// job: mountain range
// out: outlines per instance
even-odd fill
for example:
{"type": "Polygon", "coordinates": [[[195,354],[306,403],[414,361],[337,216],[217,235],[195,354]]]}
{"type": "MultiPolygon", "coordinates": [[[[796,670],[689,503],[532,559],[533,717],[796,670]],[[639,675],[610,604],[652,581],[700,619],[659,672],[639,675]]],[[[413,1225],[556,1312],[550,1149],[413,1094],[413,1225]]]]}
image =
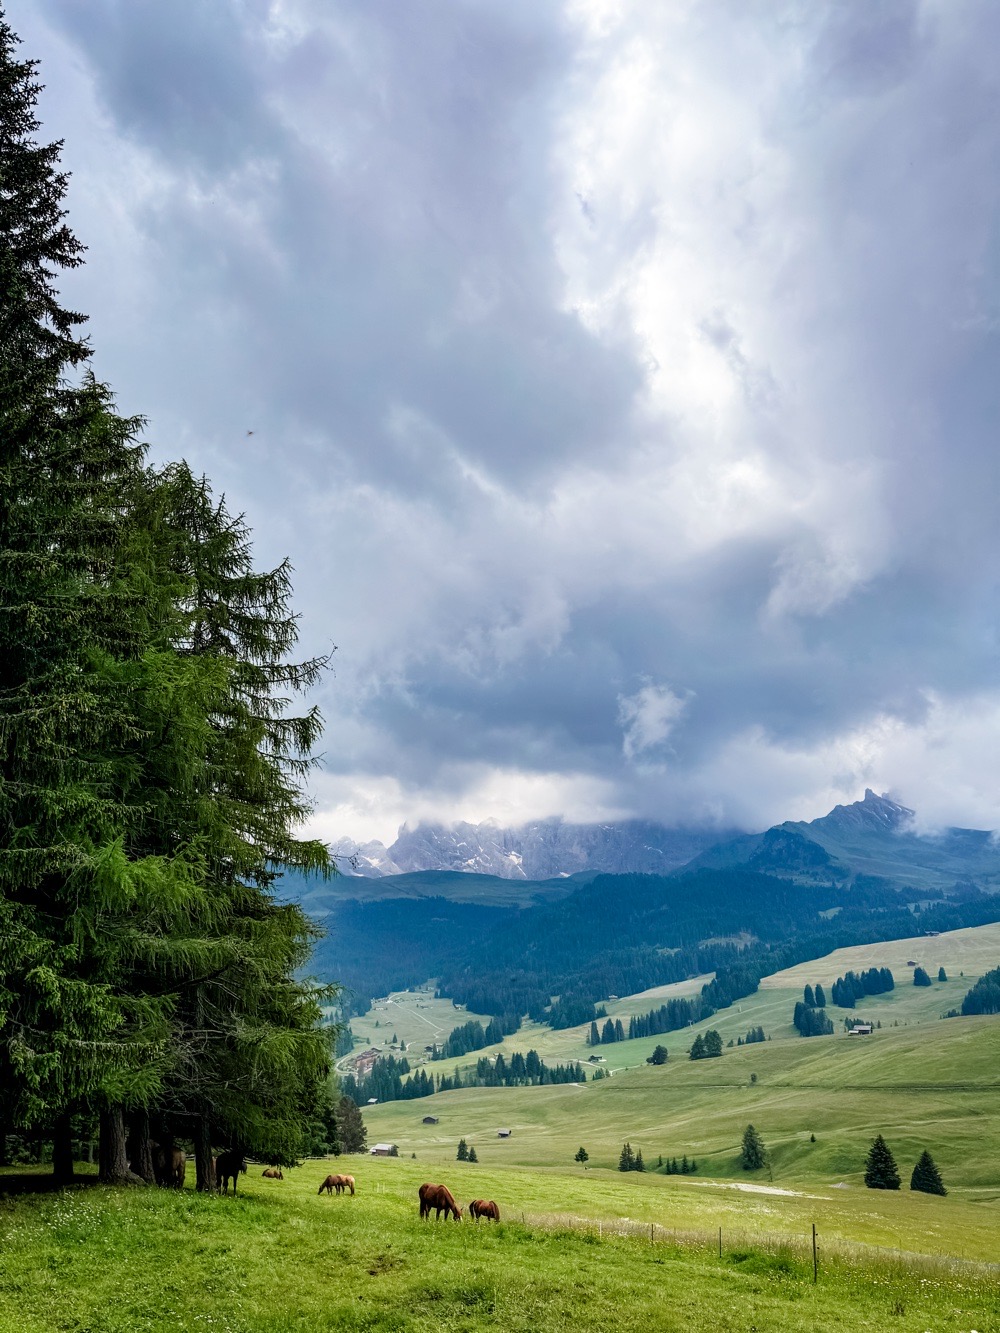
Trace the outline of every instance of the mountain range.
{"type": "Polygon", "coordinates": [[[861,801],[835,807],[829,814],[812,821],[787,821],[755,834],[715,828],[673,828],[647,821],[577,825],[553,818],[507,829],[495,822],[403,826],[389,849],[379,841],[360,845],[343,838],[333,848],[343,875],[373,879],[405,877],[408,882],[360,891],[360,885],[341,885],[338,896],[412,896],[420,891],[424,875],[433,873],[434,891],[455,899],[469,893],[469,900],[520,901],[559,893],[554,884],[543,890],[540,881],[605,874],[658,874],[739,867],[801,882],[846,886],[859,875],[882,879],[933,895],[959,893],[972,888],[988,891],[1000,888],[1000,845],[992,831],[951,828],[937,834],[916,833],[914,811],[868,789],[861,801]],[[461,876],[523,882],[524,892],[500,890],[496,895],[461,884],[461,876]]]}
{"type": "Polygon", "coordinates": [[[713,828],[672,828],[638,819],[619,823],[573,824],[554,817],[508,829],[491,820],[479,824],[459,823],[452,826],[422,823],[413,828],[405,824],[389,849],[377,840],[360,845],[344,837],[332,847],[343,874],[373,878],[425,871],[450,871],[492,876],[503,879],[535,881],[583,873],[668,873],[718,843],[738,836],[738,830],[713,828]]]}

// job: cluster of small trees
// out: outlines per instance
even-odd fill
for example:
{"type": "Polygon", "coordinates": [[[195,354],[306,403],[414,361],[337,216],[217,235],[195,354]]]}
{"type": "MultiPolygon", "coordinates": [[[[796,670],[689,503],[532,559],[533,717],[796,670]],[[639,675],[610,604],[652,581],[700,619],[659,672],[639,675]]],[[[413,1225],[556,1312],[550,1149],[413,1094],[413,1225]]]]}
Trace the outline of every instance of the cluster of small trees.
{"type": "Polygon", "coordinates": [[[456,1160],[474,1163],[478,1162],[478,1157],[475,1147],[467,1144],[465,1137],[460,1139],[457,1150],[456,1160]]]}
{"type": "Polygon", "coordinates": [[[750,1029],[745,1036],[737,1039],[737,1046],[761,1043],[767,1040],[766,1035],[762,1026],[760,1025],[750,1029]]]}
{"type": "Polygon", "coordinates": [[[661,1163],[664,1174],[693,1174],[697,1172],[697,1161],[693,1158],[689,1160],[686,1154],[684,1154],[679,1165],[676,1157],[664,1161],[661,1157],[661,1163]]]}
{"type": "Polygon", "coordinates": [[[0,18],[0,485],[0,1046],[0,1131],[47,1137],[59,1178],[73,1175],[73,1143],[99,1130],[100,1175],[104,1181],[153,1180],[153,1141],[193,1143],[199,1188],[212,1188],[212,1146],[234,1146],[280,1164],[296,1160],[325,1089],[332,1033],[320,1027],[321,1004],[336,997],[300,979],[315,931],[298,907],[276,903],[270,888],[284,866],[330,873],[326,847],[294,835],[310,809],[300,784],[322,724],[315,709],[289,716],[285,698],[315,683],[327,660],[290,661],[297,635],[287,562],[269,573],[254,570],[249,528],[185,463],[148,466],[138,420],[117,415],[110,390],[86,371],[91,349],[78,334],[84,317],[60,306],[54,278],[81,262],[82,247],[64,221],[60,144],[37,144],[35,62],[17,61],[15,35],[0,18]]]}
{"type": "Polygon", "coordinates": [[[843,1008],[854,1008],[859,1000],[865,996],[886,993],[894,990],[894,979],[891,971],[888,967],[878,968],[873,967],[858,973],[852,970],[836,980],[830,990],[834,1004],[843,1008]]]}
{"type": "Polygon", "coordinates": [[[376,1058],[370,1073],[362,1078],[349,1074],[342,1079],[343,1091],[362,1104],[373,1097],[380,1102],[418,1098],[440,1092],[469,1087],[506,1087],[586,1082],[586,1070],[578,1063],[546,1065],[533,1049],[526,1055],[516,1051],[507,1059],[499,1052],[495,1058],[480,1057],[474,1070],[456,1070],[450,1075],[435,1075],[421,1068],[411,1073],[408,1059],[389,1055],[376,1058]]]}
{"type": "Polygon", "coordinates": [[[630,1017],[628,1032],[629,1039],[658,1035],[682,1029],[705,1016],[704,1007],[700,999],[672,999],[657,1009],[643,1015],[630,1017]]]}
{"type": "Polygon", "coordinates": [[[622,1172],[635,1171],[644,1173],[645,1169],[641,1148],[633,1151],[630,1143],[626,1142],[623,1146],[619,1161],[618,1169],[622,1172]]]}
{"type": "MultiPolygon", "coordinates": [[[[899,1190],[901,1183],[901,1178],[893,1155],[882,1135],[878,1134],[873,1140],[866,1159],[864,1180],[867,1187],[872,1189],[899,1190]]],[[[947,1194],[940,1173],[929,1152],[925,1148],[913,1169],[910,1180],[910,1190],[943,1196],[947,1194]]]]}
{"type": "Polygon", "coordinates": [[[714,1029],[709,1029],[703,1034],[699,1034],[695,1039],[689,1051],[689,1058],[693,1060],[699,1059],[720,1057],[723,1052],[723,1045],[720,1033],[714,1029]]]}
{"type": "Polygon", "coordinates": [[[613,1043],[626,1040],[625,1030],[621,1019],[613,1020],[609,1018],[604,1023],[603,1028],[599,1030],[596,1020],[592,1020],[587,1040],[587,1045],[594,1046],[613,1043]]]}
{"type": "Polygon", "coordinates": [[[485,1030],[479,1021],[473,1019],[453,1029],[449,1036],[440,1047],[435,1045],[432,1055],[433,1060],[444,1059],[463,1055],[501,1042],[505,1036],[518,1031],[520,1024],[520,1017],[510,1013],[492,1017],[485,1030]]]}
{"type": "Polygon", "coordinates": [[[668,1049],[661,1044],[657,1044],[651,1056],[647,1058],[646,1063],[655,1066],[660,1066],[668,1062],[668,1049]]]}
{"type": "MultiPolygon", "coordinates": [[[[793,1016],[793,1025],[801,1035],[807,1037],[821,1035],[829,1035],[833,1033],[833,1025],[824,1008],[809,1005],[806,1001],[798,1001],[795,1006],[793,1016]]],[[[806,991],[809,992],[810,988],[806,986],[806,991]]]]}

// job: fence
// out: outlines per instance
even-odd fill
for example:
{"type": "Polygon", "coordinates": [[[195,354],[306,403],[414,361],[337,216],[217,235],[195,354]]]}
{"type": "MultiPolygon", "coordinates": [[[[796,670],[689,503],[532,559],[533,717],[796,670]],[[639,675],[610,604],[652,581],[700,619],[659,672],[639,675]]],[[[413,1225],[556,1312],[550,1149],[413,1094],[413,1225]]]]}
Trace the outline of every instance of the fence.
{"type": "Polygon", "coordinates": [[[819,1281],[824,1264],[842,1269],[858,1270],[874,1267],[920,1273],[928,1277],[965,1275],[972,1279],[995,1282],[1000,1278],[1000,1263],[924,1254],[834,1237],[822,1239],[813,1223],[810,1234],[782,1234],[720,1227],[709,1230],[671,1227],[625,1218],[597,1220],[569,1214],[542,1214],[510,1210],[504,1218],[539,1230],[583,1232],[598,1240],[619,1238],[649,1245],[671,1247],[723,1259],[727,1254],[734,1259],[755,1253],[777,1259],[793,1259],[811,1271],[813,1283],[819,1281]]]}

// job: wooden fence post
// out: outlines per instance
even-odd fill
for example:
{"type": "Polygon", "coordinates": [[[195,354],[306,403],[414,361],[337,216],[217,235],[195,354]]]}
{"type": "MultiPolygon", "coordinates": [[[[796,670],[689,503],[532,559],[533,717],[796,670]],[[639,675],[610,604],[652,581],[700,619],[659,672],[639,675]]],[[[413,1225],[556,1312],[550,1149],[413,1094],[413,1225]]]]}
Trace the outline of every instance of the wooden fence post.
{"type": "Polygon", "coordinates": [[[816,1284],[818,1280],[818,1264],[817,1241],[817,1236],[815,1222],[812,1225],[812,1245],[813,1267],[813,1283],[816,1284]]]}
{"type": "Polygon", "coordinates": [[[720,1261],[722,1258],[722,1229],[720,1225],[719,1232],[719,1255],[720,1261]]]}

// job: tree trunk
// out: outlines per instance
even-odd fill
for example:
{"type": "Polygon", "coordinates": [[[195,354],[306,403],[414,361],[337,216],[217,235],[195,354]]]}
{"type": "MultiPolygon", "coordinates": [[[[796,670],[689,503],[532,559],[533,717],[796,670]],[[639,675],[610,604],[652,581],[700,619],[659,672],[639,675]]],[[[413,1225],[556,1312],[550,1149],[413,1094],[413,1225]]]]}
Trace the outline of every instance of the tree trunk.
{"type": "Polygon", "coordinates": [[[60,1185],[70,1184],[74,1178],[73,1146],[70,1113],[64,1113],[58,1117],[53,1127],[53,1175],[56,1182],[60,1185]]]}
{"type": "Polygon", "coordinates": [[[100,1116],[99,1166],[99,1181],[109,1184],[121,1184],[144,1183],[141,1177],[130,1171],[127,1157],[124,1114],[121,1104],[101,1109],[100,1116]]]}
{"type": "Polygon", "coordinates": [[[130,1113],[129,1122],[129,1137],[127,1147],[130,1169],[149,1184],[155,1183],[155,1174],[148,1112],[143,1108],[130,1113]]]}
{"type": "Polygon", "coordinates": [[[201,1115],[196,1117],[194,1129],[194,1145],[196,1172],[196,1190],[202,1192],[214,1192],[216,1183],[209,1124],[207,1117],[201,1115]]]}

